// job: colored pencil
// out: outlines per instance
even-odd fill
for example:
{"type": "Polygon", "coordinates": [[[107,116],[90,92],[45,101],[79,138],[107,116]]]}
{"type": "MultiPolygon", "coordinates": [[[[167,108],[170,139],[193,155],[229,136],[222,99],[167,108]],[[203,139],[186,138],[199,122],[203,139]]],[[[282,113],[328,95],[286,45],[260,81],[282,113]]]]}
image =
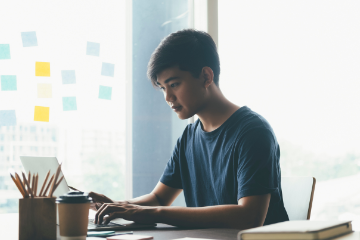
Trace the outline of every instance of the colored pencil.
{"type": "Polygon", "coordinates": [[[49,172],[48,172],[44,182],[43,182],[39,195],[41,198],[45,185],[46,187],[46,183],[50,174],[50,169],[49,172]]]}
{"type": "Polygon", "coordinates": [[[55,185],[59,176],[61,169],[61,164],[60,164],[57,169],[53,183],[50,190],[49,195],[48,197],[52,197],[54,190],[55,185]]]}
{"type": "Polygon", "coordinates": [[[28,182],[24,173],[22,171],[23,178],[26,185],[28,189],[29,195],[30,193],[32,197],[33,196],[32,189],[30,187],[28,182]]]}
{"type": "Polygon", "coordinates": [[[22,190],[20,186],[19,185],[19,184],[15,178],[13,177],[11,173],[10,174],[10,175],[15,184],[22,195],[24,198],[25,196],[25,195],[22,190]]]}
{"type": "Polygon", "coordinates": [[[29,195],[25,187],[25,186],[21,180],[20,176],[16,173],[15,172],[15,176],[23,190],[25,194],[25,197],[28,197],[29,195]]]}
{"type": "Polygon", "coordinates": [[[45,197],[48,190],[53,180],[54,176],[54,174],[50,179],[48,184],[42,195],[44,197],[45,197]]]}

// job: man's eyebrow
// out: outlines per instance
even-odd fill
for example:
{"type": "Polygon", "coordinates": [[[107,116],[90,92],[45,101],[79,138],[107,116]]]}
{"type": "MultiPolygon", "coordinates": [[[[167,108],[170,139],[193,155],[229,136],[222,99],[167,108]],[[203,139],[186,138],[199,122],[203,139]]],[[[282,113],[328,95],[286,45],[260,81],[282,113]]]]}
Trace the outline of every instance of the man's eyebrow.
{"type": "MultiPolygon", "coordinates": [[[[165,84],[172,80],[177,79],[180,77],[172,77],[168,78],[168,79],[164,81],[164,85],[165,84]]],[[[157,81],[156,84],[158,85],[162,85],[157,81]]]]}

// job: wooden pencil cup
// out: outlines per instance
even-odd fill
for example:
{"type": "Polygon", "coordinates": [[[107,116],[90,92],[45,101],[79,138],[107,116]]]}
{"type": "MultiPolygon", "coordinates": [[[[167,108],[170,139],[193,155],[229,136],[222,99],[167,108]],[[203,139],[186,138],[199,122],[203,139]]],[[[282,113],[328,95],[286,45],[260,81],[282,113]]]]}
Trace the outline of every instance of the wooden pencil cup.
{"type": "Polygon", "coordinates": [[[19,240],[56,240],[56,208],[55,197],[50,198],[46,197],[37,197],[33,198],[25,198],[19,199],[19,240]]]}

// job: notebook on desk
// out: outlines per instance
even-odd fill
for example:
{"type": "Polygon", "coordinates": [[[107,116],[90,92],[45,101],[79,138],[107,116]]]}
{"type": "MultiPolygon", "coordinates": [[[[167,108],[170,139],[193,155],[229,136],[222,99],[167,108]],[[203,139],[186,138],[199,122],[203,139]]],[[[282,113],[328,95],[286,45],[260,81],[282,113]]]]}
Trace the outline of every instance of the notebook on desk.
{"type": "Polygon", "coordinates": [[[289,240],[293,239],[300,240],[318,240],[327,239],[342,235],[348,233],[352,232],[352,226],[351,221],[320,221],[300,220],[298,221],[289,221],[272,224],[265,226],[257,227],[252,229],[240,231],[238,234],[238,240],[285,240],[289,240]]]}
{"type": "MultiPolygon", "coordinates": [[[[30,170],[31,173],[38,173],[39,178],[39,182],[43,182],[49,170],[51,171],[50,175],[51,174],[55,173],[59,165],[58,161],[56,157],[40,157],[24,156],[20,156],[21,162],[27,174],[30,170]]],[[[150,228],[156,226],[156,224],[142,224],[136,223],[132,221],[128,221],[123,219],[113,219],[110,223],[106,225],[102,224],[93,224],[94,214],[95,211],[89,210],[89,218],[88,231],[117,230],[125,230],[145,228],[150,228]]],[[[64,194],[68,193],[70,190],[68,186],[67,182],[64,175],[64,179],[54,193],[53,196],[57,197],[64,194]]],[[[59,177],[63,176],[62,170],[59,177]]],[[[57,225],[59,222],[57,217],[57,219],[57,225]]]]}

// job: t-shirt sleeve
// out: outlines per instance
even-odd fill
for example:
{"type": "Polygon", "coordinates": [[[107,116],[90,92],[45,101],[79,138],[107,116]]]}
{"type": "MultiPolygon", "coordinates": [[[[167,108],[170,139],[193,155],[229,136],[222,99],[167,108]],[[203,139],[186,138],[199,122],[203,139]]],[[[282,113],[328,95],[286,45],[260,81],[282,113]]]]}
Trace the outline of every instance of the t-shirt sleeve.
{"type": "Polygon", "coordinates": [[[166,185],[173,188],[182,189],[181,177],[180,172],[179,160],[180,158],[181,138],[181,136],[177,141],[177,143],[174,148],[172,155],[168,162],[162,175],[159,181],[166,185]]]}
{"type": "Polygon", "coordinates": [[[278,190],[279,162],[279,147],[271,131],[267,129],[260,129],[249,132],[240,143],[238,148],[239,152],[237,175],[238,187],[238,192],[237,196],[238,200],[242,197],[272,193],[278,190]]]}

